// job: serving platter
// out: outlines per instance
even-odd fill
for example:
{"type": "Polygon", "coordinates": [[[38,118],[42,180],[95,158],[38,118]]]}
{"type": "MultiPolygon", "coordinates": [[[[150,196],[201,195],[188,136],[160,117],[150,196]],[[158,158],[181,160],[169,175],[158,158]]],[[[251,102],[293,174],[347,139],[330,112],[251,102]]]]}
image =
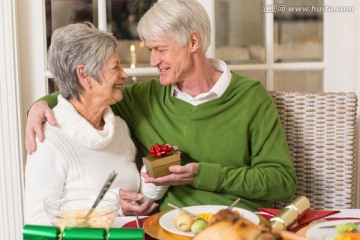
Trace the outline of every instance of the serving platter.
{"type": "MultiPolygon", "coordinates": [[[[160,226],[159,221],[161,217],[162,216],[168,212],[172,211],[170,210],[165,210],[167,211],[162,211],[153,215],[152,215],[146,219],[143,225],[143,228],[146,234],[155,239],[174,240],[188,240],[192,239],[192,237],[175,234],[168,231],[164,229],[160,226]]],[[[260,215],[256,215],[258,216],[260,220],[260,224],[264,224],[268,221],[265,218],[260,215]]]]}
{"type": "MultiPolygon", "coordinates": [[[[167,210],[155,214],[151,216],[146,219],[143,225],[144,230],[146,234],[155,239],[166,240],[190,240],[193,238],[191,237],[185,236],[172,233],[167,231],[160,226],[159,223],[160,218],[165,214],[171,210],[167,210]]],[[[292,232],[275,230],[283,237],[284,240],[310,240],[303,235],[305,234],[296,234],[292,232]]],[[[260,215],[258,215],[258,216],[260,220],[260,224],[264,224],[268,221],[265,218],[260,215]]]]}

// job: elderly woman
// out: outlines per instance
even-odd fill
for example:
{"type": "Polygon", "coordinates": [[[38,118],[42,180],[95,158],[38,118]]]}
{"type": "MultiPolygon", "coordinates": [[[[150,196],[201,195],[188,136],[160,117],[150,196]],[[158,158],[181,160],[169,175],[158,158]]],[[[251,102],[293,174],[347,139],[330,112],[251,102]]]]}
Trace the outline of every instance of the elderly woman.
{"type": "MultiPolygon", "coordinates": [[[[118,175],[112,185],[113,191],[123,189],[137,193],[140,189],[141,179],[135,163],[136,149],[131,139],[127,125],[120,117],[115,117],[109,106],[121,100],[123,83],[127,76],[121,67],[118,52],[116,39],[110,34],[99,30],[89,23],[80,23],[70,25],[57,29],[53,34],[48,56],[48,66],[53,75],[61,93],[58,97],[58,105],[53,109],[58,121],[58,126],[52,126],[46,123],[44,127],[46,136],[45,142],[38,142],[38,150],[27,158],[26,168],[25,205],[25,223],[49,224],[43,209],[43,202],[46,197],[53,196],[58,197],[63,191],[85,189],[100,189],[112,170],[118,171],[118,175]]],[[[162,197],[161,190],[167,188],[157,187],[152,184],[147,184],[143,187],[145,197],[153,198],[155,193],[162,197]]],[[[142,205],[143,214],[149,214],[158,205],[146,199],[142,205]]]]}

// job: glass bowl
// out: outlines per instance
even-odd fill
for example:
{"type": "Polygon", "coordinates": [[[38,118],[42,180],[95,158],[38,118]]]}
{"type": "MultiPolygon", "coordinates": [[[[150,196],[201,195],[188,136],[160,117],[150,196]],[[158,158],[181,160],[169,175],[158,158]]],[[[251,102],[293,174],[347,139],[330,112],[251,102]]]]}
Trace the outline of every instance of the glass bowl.
{"type": "Polygon", "coordinates": [[[110,191],[107,192],[96,208],[86,220],[86,217],[95,201],[99,192],[95,190],[82,190],[78,191],[71,191],[63,192],[59,198],[50,197],[45,199],[44,203],[45,211],[52,224],[59,227],[62,232],[65,227],[81,227],[102,228],[109,229],[118,214],[120,203],[119,195],[110,191]]]}

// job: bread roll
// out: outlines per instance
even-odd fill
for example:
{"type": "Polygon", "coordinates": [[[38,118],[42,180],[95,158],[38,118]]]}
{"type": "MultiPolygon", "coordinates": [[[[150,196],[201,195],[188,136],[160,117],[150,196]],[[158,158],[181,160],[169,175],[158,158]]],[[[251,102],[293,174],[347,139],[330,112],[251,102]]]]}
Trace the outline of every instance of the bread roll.
{"type": "Polygon", "coordinates": [[[191,227],[195,220],[194,219],[194,218],[184,211],[180,211],[178,215],[176,215],[174,221],[175,219],[175,224],[178,229],[182,231],[187,232],[191,230],[191,227]]]}

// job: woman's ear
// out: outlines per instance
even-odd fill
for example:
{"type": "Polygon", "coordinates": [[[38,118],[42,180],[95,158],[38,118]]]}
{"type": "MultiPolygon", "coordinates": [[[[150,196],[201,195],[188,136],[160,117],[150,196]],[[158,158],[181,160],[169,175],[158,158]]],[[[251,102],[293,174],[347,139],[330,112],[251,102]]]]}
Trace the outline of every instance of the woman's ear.
{"type": "Polygon", "coordinates": [[[190,35],[190,47],[192,52],[193,52],[197,51],[200,47],[201,41],[199,34],[195,32],[192,32],[190,35]]]}
{"type": "Polygon", "coordinates": [[[87,89],[91,88],[91,83],[90,79],[87,75],[85,71],[85,65],[79,65],[76,70],[78,79],[81,86],[85,89],[87,89]]]}

